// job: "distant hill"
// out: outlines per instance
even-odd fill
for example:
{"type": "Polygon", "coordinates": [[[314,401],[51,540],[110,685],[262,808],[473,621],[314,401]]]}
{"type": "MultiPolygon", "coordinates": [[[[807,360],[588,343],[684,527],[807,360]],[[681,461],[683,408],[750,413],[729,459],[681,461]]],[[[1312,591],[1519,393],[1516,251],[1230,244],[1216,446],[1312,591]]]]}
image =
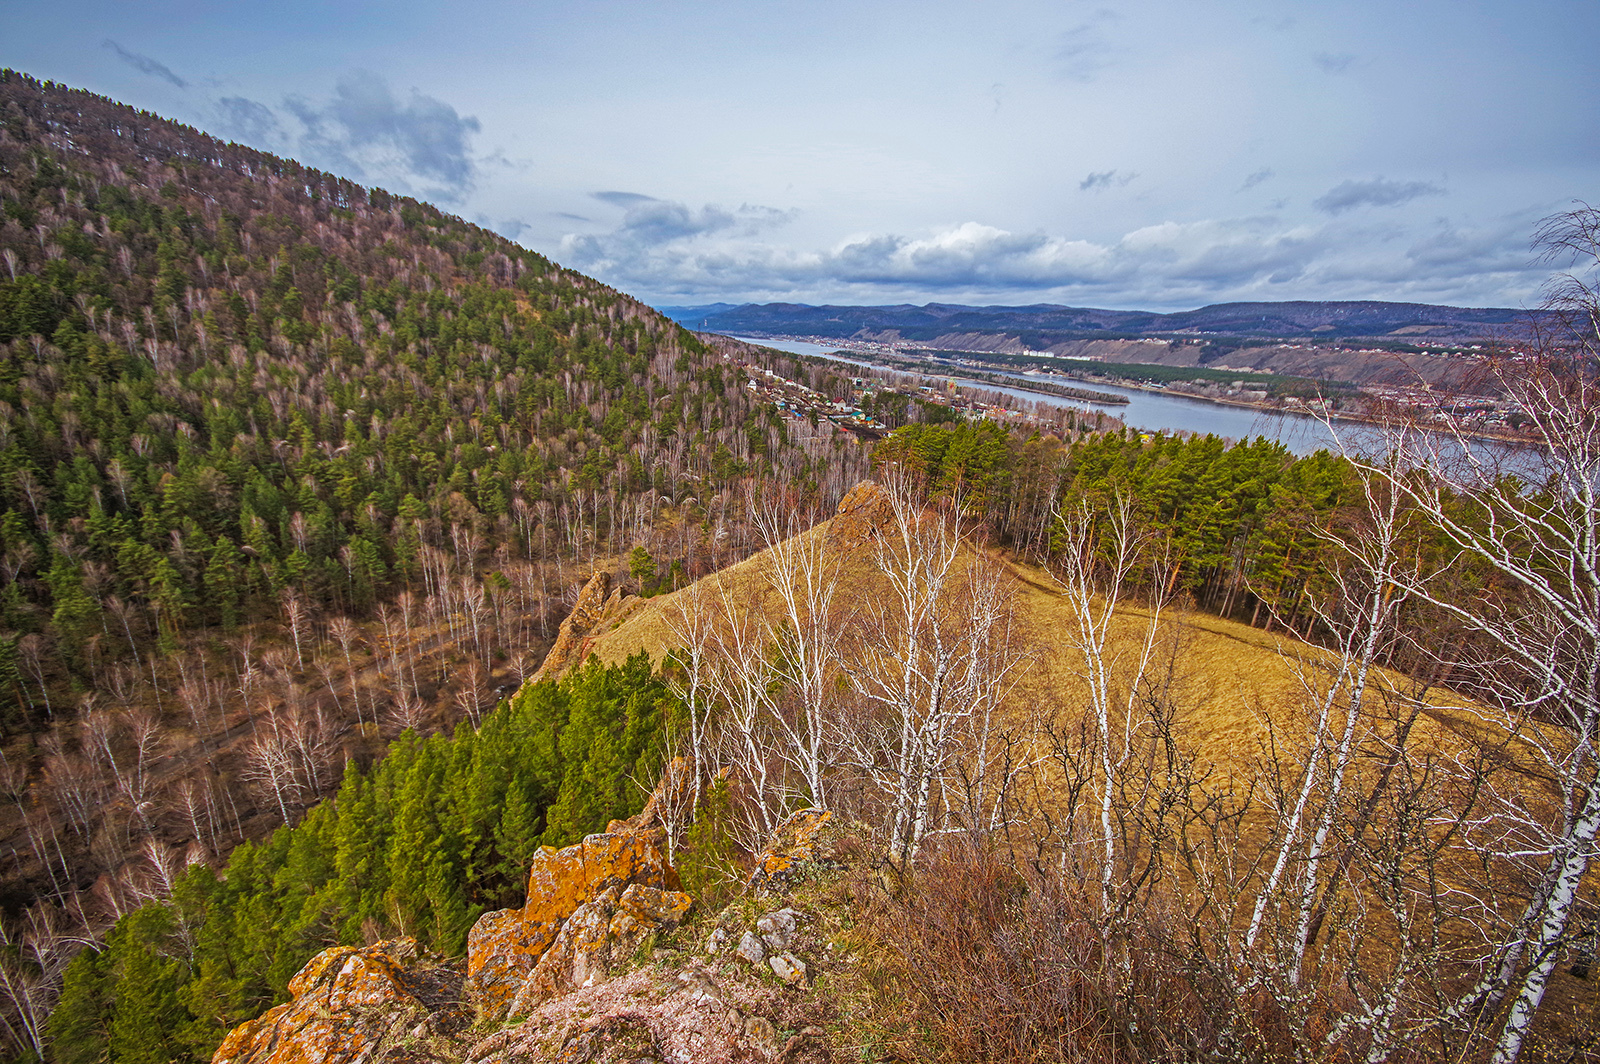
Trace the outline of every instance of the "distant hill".
{"type": "Polygon", "coordinates": [[[719,302],[701,306],[665,306],[654,308],[663,315],[682,324],[693,326],[703,317],[740,309],[744,305],[719,302]]]}
{"type": "Polygon", "coordinates": [[[1223,303],[1175,313],[1097,309],[1048,304],[1020,306],[971,306],[947,304],[868,306],[815,306],[788,303],[662,307],[658,310],[682,324],[703,331],[807,335],[847,339],[899,339],[937,344],[944,336],[1007,333],[1039,348],[1064,340],[1175,335],[1180,334],[1272,338],[1429,340],[1453,342],[1494,339],[1521,333],[1530,312],[1509,308],[1470,308],[1376,301],[1290,301],[1223,303]]]}

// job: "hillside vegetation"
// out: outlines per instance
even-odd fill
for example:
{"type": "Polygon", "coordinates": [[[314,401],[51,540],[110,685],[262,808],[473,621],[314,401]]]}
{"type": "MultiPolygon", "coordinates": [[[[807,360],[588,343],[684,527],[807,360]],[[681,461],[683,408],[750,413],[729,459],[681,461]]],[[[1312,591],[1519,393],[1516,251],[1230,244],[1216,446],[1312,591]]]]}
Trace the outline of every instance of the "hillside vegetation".
{"type": "Polygon", "coordinates": [[[86,950],[66,971],[62,998],[48,1021],[57,1062],[209,1059],[229,1029],[287,998],[287,982],[312,956],[331,943],[356,944],[404,934],[443,954],[460,957],[472,922],[484,911],[520,902],[529,861],[540,845],[564,846],[638,811],[644,795],[633,781],[657,775],[668,708],[665,689],[643,658],[612,668],[590,667],[563,683],[531,685],[486,718],[482,727],[422,740],[408,733],[370,773],[349,766],[337,795],[259,845],[244,843],[217,871],[198,863],[174,875],[165,903],[150,903],[120,920],[102,951],[86,950]]]}
{"type": "Polygon", "coordinates": [[[677,586],[748,552],[754,539],[734,499],[773,478],[834,499],[866,466],[857,444],[796,431],[742,388],[742,369],[638,302],[436,208],[231,143],[90,94],[0,71],[0,730],[3,734],[0,894],[10,919],[26,916],[31,956],[10,984],[12,1040],[34,1050],[64,962],[108,920],[163,892],[171,870],[220,858],[243,839],[260,838],[338,786],[343,761],[375,758],[394,735],[477,719],[534,668],[584,574],[644,550],[662,587],[677,586]]]}
{"type": "MultiPolygon", "coordinates": [[[[137,1063],[207,1059],[229,1029],[284,998],[294,972],[325,947],[415,938],[458,983],[474,919],[526,938],[514,908],[529,860],[633,812],[669,766],[634,834],[674,860],[695,907],[662,950],[637,923],[610,958],[621,880],[541,926],[570,964],[541,1006],[567,1059],[593,1055],[573,1023],[625,1028],[628,1009],[729,1006],[699,962],[738,975],[740,1002],[811,994],[787,1043],[760,1017],[719,1013],[728,1060],[1341,1061],[1581,1059],[1596,1053],[1592,860],[1600,843],[1600,375],[1595,372],[1600,220],[1587,208],[1547,221],[1541,246],[1581,260],[1551,301],[1569,330],[1518,361],[1485,363],[1536,439],[1507,477],[1487,450],[1393,424],[1388,459],[1295,458],[1275,443],[1116,433],[1074,416],[1015,432],[909,398],[875,450],[761,399],[765,380],[827,399],[853,393],[825,368],[740,345],[709,346],[631,299],[434,208],[228,143],[96,97],[6,71],[0,81],[0,658],[8,862],[0,926],[0,1024],[16,1058],[137,1063]],[[802,907],[776,939],[808,952],[744,966],[732,956],[773,887],[802,907]],[[757,856],[797,822],[834,834],[805,860],[757,856]],[[583,997],[593,958],[652,972],[583,997]],[[572,605],[548,674],[537,666],[572,605]]],[[[515,1034],[479,1002],[449,1001],[452,1053],[485,1060],[515,1034]]]]}

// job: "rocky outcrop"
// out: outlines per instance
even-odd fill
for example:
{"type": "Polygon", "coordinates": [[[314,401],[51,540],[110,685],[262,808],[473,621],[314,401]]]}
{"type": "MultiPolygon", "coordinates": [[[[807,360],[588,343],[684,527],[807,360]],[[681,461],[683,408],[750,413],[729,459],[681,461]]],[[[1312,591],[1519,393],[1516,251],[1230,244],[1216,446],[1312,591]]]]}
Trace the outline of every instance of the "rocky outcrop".
{"type": "Polygon", "coordinates": [[[471,1020],[461,1003],[461,971],[424,954],[409,937],[364,948],[336,947],[319,953],[288,984],[292,1000],[233,1030],[214,1054],[213,1064],[350,1064],[379,1059],[398,1046],[421,1050],[431,1042],[446,1044],[471,1020]]]}
{"type": "Polygon", "coordinates": [[[828,1059],[824,1030],[796,1016],[796,991],[775,986],[769,981],[726,974],[693,963],[681,970],[660,970],[648,965],[542,1003],[532,1014],[483,1038],[464,1057],[471,1064],[530,1064],[537,1061],[591,1064],[638,1064],[642,1061],[694,1064],[820,1064],[828,1059]]]}
{"type": "Polygon", "coordinates": [[[647,935],[676,927],[692,903],[688,894],[632,884],[622,889],[612,885],[578,908],[564,923],[550,947],[542,954],[531,976],[508,1008],[509,1016],[524,1015],[537,1003],[602,981],[631,956],[647,935]]]}
{"type": "Polygon", "coordinates": [[[836,549],[851,551],[878,538],[883,530],[893,519],[892,504],[886,491],[874,481],[863,481],[852,488],[841,501],[829,526],[829,535],[836,549]]]}
{"type": "Polygon", "coordinates": [[[494,911],[481,917],[468,936],[467,996],[483,1018],[502,1019],[517,1001],[524,1010],[546,993],[526,989],[542,959],[565,932],[561,962],[553,962],[541,986],[571,986],[572,971],[584,971],[584,979],[605,969],[610,957],[626,940],[635,943],[650,931],[674,925],[691,904],[661,849],[662,835],[659,829],[635,827],[620,821],[615,831],[586,837],[582,842],[558,851],[546,846],[535,856],[528,878],[527,903],[520,909],[494,911]],[[610,895],[602,904],[583,913],[582,930],[566,928],[587,905],[603,895],[610,895]],[[613,918],[633,920],[611,929],[613,918]],[[659,913],[662,919],[651,925],[650,913],[659,913]],[[592,956],[578,954],[579,949],[592,951],[592,956]]]}
{"type": "MultiPolygon", "coordinates": [[[[482,916],[470,933],[466,971],[427,956],[408,938],[361,949],[341,947],[321,952],[290,983],[293,1000],[234,1030],[217,1052],[213,1064],[420,1064],[525,1064],[534,1060],[586,1064],[636,1064],[640,1060],[728,1064],[800,1064],[831,1059],[823,1027],[836,1010],[813,992],[813,983],[841,970],[832,936],[846,924],[813,907],[803,913],[789,897],[753,910],[742,901],[724,908],[702,948],[676,929],[692,905],[663,851],[664,833],[654,824],[688,774],[674,763],[643,813],[565,849],[542,849],[529,871],[527,904],[482,916]]],[[[831,813],[807,809],[786,819],[761,856],[755,879],[763,895],[780,892],[786,884],[807,884],[845,851],[831,813]]]]}
{"type": "Polygon", "coordinates": [[[555,640],[539,669],[531,678],[532,682],[558,677],[570,667],[583,661],[593,637],[603,629],[621,620],[642,601],[635,596],[625,594],[621,588],[612,589],[610,572],[596,571],[581,591],[570,615],[562,622],[555,640]]]}

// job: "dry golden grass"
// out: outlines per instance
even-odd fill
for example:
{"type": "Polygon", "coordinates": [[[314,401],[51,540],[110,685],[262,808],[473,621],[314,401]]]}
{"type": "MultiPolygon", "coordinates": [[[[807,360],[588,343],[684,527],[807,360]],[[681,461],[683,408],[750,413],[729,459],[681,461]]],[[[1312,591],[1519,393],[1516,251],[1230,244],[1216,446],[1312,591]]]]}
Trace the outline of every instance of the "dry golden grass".
{"type": "MultiPolygon", "coordinates": [[[[1180,744],[1208,777],[1208,788],[1242,791],[1276,773],[1287,787],[1310,742],[1313,705],[1327,683],[1337,656],[1324,648],[1207,614],[1169,609],[1163,616],[1160,643],[1174,667],[1175,730],[1180,744]]],[[[1409,736],[1408,749],[1422,757],[1461,761],[1464,766],[1487,747],[1501,766],[1516,769],[1529,804],[1538,807],[1545,785],[1529,767],[1538,763],[1521,737],[1511,737],[1483,708],[1447,689],[1422,690],[1408,677],[1380,668],[1370,677],[1367,709],[1375,720],[1352,767],[1351,791],[1365,794],[1381,771],[1394,716],[1404,715],[1418,693],[1424,702],[1409,736]]],[[[987,550],[1013,580],[1020,648],[1030,662],[1011,694],[1008,709],[1014,720],[1070,724],[1087,711],[1086,686],[1069,637],[1075,618],[1061,587],[1047,571],[987,550]]],[[[629,601],[593,634],[584,650],[611,664],[643,649],[658,661],[677,644],[672,621],[683,607],[686,591],[629,601]]],[[[764,552],[701,581],[700,590],[739,608],[776,613],[779,602],[769,583],[770,552],[764,552]]],[[[1552,986],[1546,1035],[1559,1043],[1582,1030],[1597,1012],[1592,988],[1562,971],[1552,986]]],[[[869,545],[840,551],[842,608],[857,609],[884,586],[869,545]]],[[[1149,610],[1127,603],[1117,610],[1112,651],[1129,661],[1150,620],[1149,610]]],[[[1235,839],[1242,849],[1271,844],[1271,801],[1257,801],[1235,839]]],[[[1445,859],[1439,870],[1448,882],[1469,887],[1479,878],[1465,850],[1445,859]]],[[[1374,926],[1363,947],[1365,962],[1380,967],[1390,951],[1391,928],[1374,926]]],[[[1045,816],[1052,815],[1051,769],[1044,767],[1033,796],[1045,816]]],[[[804,534],[834,540],[834,520],[804,534]]],[[[968,546],[961,563],[971,565],[981,548],[968,546]]],[[[1501,899],[1509,911],[1521,903],[1509,895],[1501,899]]]]}
{"type": "MultiPolygon", "coordinates": [[[[1178,725],[1189,751],[1224,774],[1252,774],[1275,729],[1277,742],[1293,750],[1305,737],[1300,722],[1308,706],[1307,682],[1318,683],[1317,664],[1335,660],[1331,652],[1289,637],[1202,613],[1168,610],[1163,614],[1161,641],[1177,659],[1178,725]]],[[[1085,704],[1080,660],[1064,637],[1075,621],[1060,586],[1046,570],[985,550],[1012,577],[1022,646],[1031,659],[1010,699],[1013,714],[1039,715],[1058,722],[1074,720],[1085,704]]],[[[583,652],[611,665],[643,649],[658,662],[678,644],[672,625],[682,610],[687,589],[647,599],[628,599],[588,640],[583,652]]],[[[700,581],[701,590],[740,608],[762,613],[779,607],[769,581],[770,551],[764,551],[700,581]]],[[[1467,701],[1438,688],[1428,694],[1428,708],[1415,736],[1433,747],[1457,749],[1485,737],[1485,729],[1467,701]]],[[[840,550],[842,606],[853,609],[882,586],[869,544],[840,550]]],[[[1127,603],[1118,610],[1113,642],[1127,656],[1149,623],[1149,611],[1127,603]]],[[[1380,694],[1401,695],[1415,686],[1408,678],[1379,669],[1372,682],[1380,694]]],[[[832,519],[803,534],[807,537],[833,537],[832,519]]],[[[972,565],[978,549],[968,546],[961,564],[972,565]]]]}

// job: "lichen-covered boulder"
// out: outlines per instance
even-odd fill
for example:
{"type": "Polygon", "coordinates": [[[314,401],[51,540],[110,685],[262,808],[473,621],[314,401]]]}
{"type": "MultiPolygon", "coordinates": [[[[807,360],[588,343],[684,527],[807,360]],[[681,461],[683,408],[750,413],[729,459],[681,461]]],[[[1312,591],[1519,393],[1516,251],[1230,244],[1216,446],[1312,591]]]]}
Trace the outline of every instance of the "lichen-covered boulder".
{"type": "Polygon", "coordinates": [[[651,828],[593,835],[559,851],[546,846],[535,856],[529,873],[527,901],[522,909],[502,910],[483,915],[468,935],[467,994],[483,1019],[501,1019],[542,958],[563,930],[563,926],[583,905],[612,887],[621,892],[632,885],[675,892],[681,884],[661,849],[662,833],[651,828]]]}
{"type": "Polygon", "coordinates": [[[750,884],[758,890],[779,890],[791,883],[808,864],[829,863],[827,855],[819,852],[819,844],[833,815],[830,810],[806,809],[793,813],[775,829],[762,853],[758,856],[750,884]]]}
{"type": "Polygon", "coordinates": [[[675,928],[693,904],[691,896],[681,891],[664,890],[637,883],[630,885],[621,892],[609,928],[609,933],[614,941],[636,943],[646,935],[675,928]]]}
{"type": "Polygon", "coordinates": [[[580,842],[558,851],[546,846],[533,858],[529,874],[525,912],[531,919],[562,919],[608,887],[634,884],[672,890],[680,889],[677,872],[670,866],[662,849],[663,833],[658,830],[633,830],[590,835],[580,842]]]}
{"type": "Polygon", "coordinates": [[[213,1064],[347,1064],[376,1059],[393,1047],[403,1044],[413,1046],[434,1036],[444,1038],[465,1026],[468,1017],[461,1005],[461,971],[427,956],[409,937],[364,948],[336,947],[317,954],[288,984],[292,1000],[233,1030],[214,1054],[213,1064]]]}
{"type": "Polygon", "coordinates": [[[483,915],[470,930],[468,939],[467,996],[483,1015],[498,1018],[531,973],[539,958],[554,940],[560,926],[559,920],[527,920],[523,908],[494,911],[483,915]]]}

